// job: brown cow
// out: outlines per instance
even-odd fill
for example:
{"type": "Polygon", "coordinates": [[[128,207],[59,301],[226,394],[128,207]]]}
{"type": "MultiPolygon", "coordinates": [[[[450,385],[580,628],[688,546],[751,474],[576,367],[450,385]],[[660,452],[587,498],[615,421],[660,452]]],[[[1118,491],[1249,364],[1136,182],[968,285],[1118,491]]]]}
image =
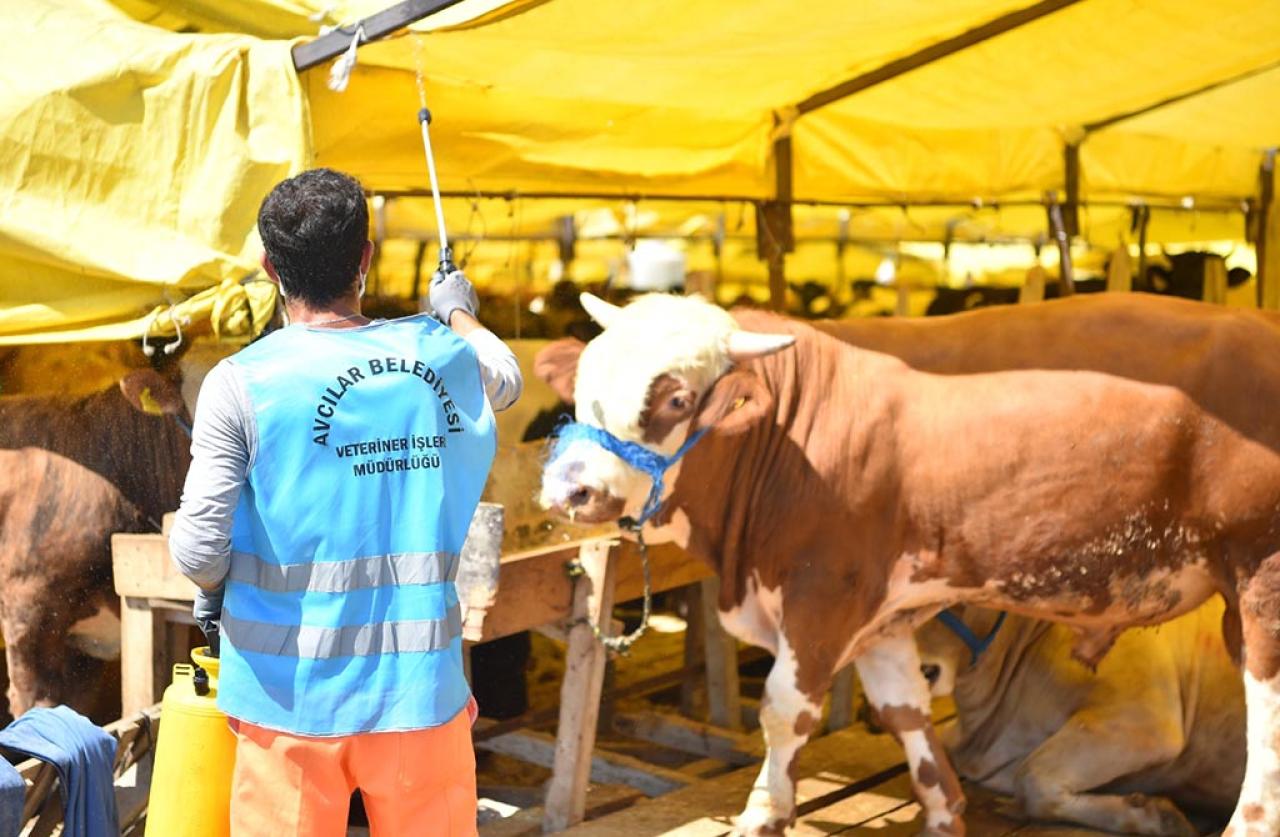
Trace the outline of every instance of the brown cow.
{"type": "Polygon", "coordinates": [[[1157,797],[1152,804],[1164,809],[1161,834],[1194,836],[1200,833],[1178,809],[1225,821],[1235,804],[1243,777],[1245,758],[1244,696],[1238,670],[1221,639],[1222,598],[1214,597],[1202,607],[1157,627],[1126,630],[1095,670],[1072,659],[1073,636],[1069,627],[1011,614],[1001,624],[995,611],[962,606],[952,611],[976,638],[992,638],[976,659],[969,645],[939,620],[930,620],[916,633],[921,659],[935,696],[954,695],[958,722],[942,736],[952,762],[961,776],[998,792],[1015,796],[1026,814],[1039,819],[1068,821],[1110,831],[1139,832],[1127,822],[1145,811],[1133,805],[1134,794],[1157,797]]]}
{"type": "MultiPolygon", "coordinates": [[[[695,429],[711,428],[668,476],[664,506],[647,531],[676,541],[717,568],[721,578],[720,616],[730,632],[776,653],[761,717],[770,752],[739,824],[746,833],[778,832],[794,814],[794,785],[787,772],[812,728],[833,671],[854,660],[870,700],[904,745],[929,834],[963,833],[961,789],[927,721],[928,696],[911,630],[944,607],[966,601],[1064,622],[1083,634],[1076,654],[1096,662],[1124,626],[1165,621],[1220,593],[1226,598],[1229,638],[1243,636],[1250,725],[1248,767],[1232,827],[1238,834],[1280,834],[1280,498],[1280,425],[1272,416],[1280,397],[1280,332],[1266,316],[1159,298],[1086,298],[988,311],[917,326],[910,362],[856,347],[803,325],[757,313],[728,314],[697,300],[649,296],[623,309],[583,300],[606,329],[578,358],[575,391],[578,420],[670,457],[695,429]]],[[[559,446],[544,473],[543,502],[590,521],[637,513],[649,488],[647,477],[586,439],[559,446]]],[[[1161,808],[1148,804],[1143,832],[1160,834],[1161,808]]],[[[873,336],[890,344],[907,333],[902,326],[873,336]]]]}
{"type": "Polygon", "coordinates": [[[94,616],[104,606],[119,607],[112,586],[110,535],[118,531],[159,531],[161,515],[176,508],[190,455],[187,437],[169,415],[188,417],[177,385],[155,371],[146,369],[127,374],[118,385],[84,397],[18,396],[0,397],[0,626],[5,642],[10,683],[8,693],[10,711],[16,716],[36,704],[68,703],[83,708],[91,699],[68,649],[68,632],[76,622],[94,616]]]}

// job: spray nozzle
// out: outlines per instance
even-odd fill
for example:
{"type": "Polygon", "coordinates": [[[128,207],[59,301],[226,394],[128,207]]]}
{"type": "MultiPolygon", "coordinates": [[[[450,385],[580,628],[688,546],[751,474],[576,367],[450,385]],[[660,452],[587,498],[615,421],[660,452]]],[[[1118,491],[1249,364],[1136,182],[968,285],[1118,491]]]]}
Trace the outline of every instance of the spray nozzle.
{"type": "Polygon", "coordinates": [[[442,275],[446,276],[458,269],[452,259],[452,251],[451,247],[446,246],[441,248],[438,270],[442,275]]]}
{"type": "Polygon", "coordinates": [[[197,665],[194,668],[194,672],[192,680],[194,691],[199,696],[204,696],[209,694],[210,690],[209,676],[205,669],[197,665]]]}

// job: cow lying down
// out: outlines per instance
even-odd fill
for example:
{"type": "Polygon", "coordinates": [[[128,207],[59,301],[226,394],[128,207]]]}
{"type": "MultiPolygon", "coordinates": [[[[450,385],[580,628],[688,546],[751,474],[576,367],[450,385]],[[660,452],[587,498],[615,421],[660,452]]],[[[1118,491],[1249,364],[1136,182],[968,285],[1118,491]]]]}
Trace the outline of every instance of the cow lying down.
{"type": "Polygon", "coordinates": [[[958,720],[941,738],[959,775],[994,791],[1014,796],[1028,817],[1072,822],[1109,831],[1142,833],[1147,809],[1159,810],[1162,835],[1196,835],[1200,833],[1179,810],[1212,818],[1219,826],[1231,813],[1243,779],[1245,755],[1244,695],[1239,673],[1221,638],[1222,601],[1217,596],[1201,607],[1159,627],[1126,631],[1094,670],[1072,658],[1073,634],[1068,627],[1011,614],[993,635],[997,612],[963,605],[953,610],[975,638],[993,637],[975,661],[969,645],[938,620],[930,620],[917,633],[920,657],[935,696],[954,695],[958,720]]]}
{"type": "MultiPolygon", "coordinates": [[[[591,522],[646,515],[654,475],[665,485],[644,531],[651,540],[673,540],[715,568],[721,580],[719,615],[728,631],[775,654],[760,714],[769,752],[738,824],[744,834],[779,833],[795,816],[791,763],[815,726],[834,671],[854,661],[869,699],[905,748],[927,835],[963,834],[963,798],[958,780],[928,721],[929,694],[912,631],[944,608],[965,602],[1062,622],[1079,633],[1075,654],[1096,663],[1124,628],[1170,620],[1220,593],[1229,645],[1242,647],[1248,759],[1231,835],[1280,835],[1280,420],[1280,330],[1264,315],[1154,297],[1107,295],[974,313],[876,332],[866,340],[759,313],[728,313],[696,299],[649,295],[621,309],[588,296],[583,305],[606,330],[582,349],[560,344],[546,358],[544,378],[572,383],[578,425],[568,427],[544,468],[543,503],[591,522]]],[[[1130,821],[1141,833],[1162,834],[1166,807],[1152,801],[1135,808],[1130,821]]]]}

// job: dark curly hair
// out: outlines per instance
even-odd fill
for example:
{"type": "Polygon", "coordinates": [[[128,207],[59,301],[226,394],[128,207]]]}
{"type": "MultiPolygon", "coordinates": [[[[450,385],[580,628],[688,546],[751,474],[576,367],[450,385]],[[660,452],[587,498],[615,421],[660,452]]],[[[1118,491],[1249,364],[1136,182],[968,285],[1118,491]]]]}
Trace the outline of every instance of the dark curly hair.
{"type": "Polygon", "coordinates": [[[258,229],[268,257],[278,276],[285,296],[302,302],[309,307],[321,307],[348,293],[357,276],[369,229],[368,210],[362,186],[354,177],[326,168],[319,168],[303,172],[278,184],[263,201],[258,216],[258,229]]]}

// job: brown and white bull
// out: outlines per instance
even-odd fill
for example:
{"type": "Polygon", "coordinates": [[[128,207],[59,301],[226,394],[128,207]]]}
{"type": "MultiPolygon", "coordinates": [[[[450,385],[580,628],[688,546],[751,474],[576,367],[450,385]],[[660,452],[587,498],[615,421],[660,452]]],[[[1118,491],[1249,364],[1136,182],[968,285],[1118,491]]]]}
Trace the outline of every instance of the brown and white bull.
{"type": "Polygon", "coordinates": [[[1094,670],[1073,659],[1074,633],[1066,626],[1011,614],[1000,625],[996,612],[964,605],[952,611],[975,638],[992,638],[975,660],[970,646],[939,620],[930,620],[916,633],[921,659],[935,696],[954,696],[957,722],[943,734],[943,742],[959,775],[997,792],[1014,796],[1027,816],[1044,820],[1067,821],[1114,832],[1142,833],[1153,807],[1161,810],[1160,834],[1194,837],[1201,833],[1183,813],[1204,815],[1219,826],[1230,815],[1241,787],[1246,759],[1243,683],[1222,639],[1223,599],[1215,597],[1200,607],[1158,627],[1127,630],[1094,670]]]}
{"type": "MultiPolygon", "coordinates": [[[[170,417],[188,415],[177,383],[150,369],[130,372],[116,385],[84,397],[14,396],[0,398],[0,630],[3,634],[9,678],[8,708],[15,717],[36,704],[68,703],[87,712],[94,702],[93,683],[85,681],[86,660],[73,665],[75,650],[67,641],[74,624],[119,607],[112,586],[110,535],[118,531],[158,531],[162,515],[176,508],[190,456],[187,437],[170,417]]],[[[118,646],[118,621],[109,618],[107,626],[118,646]]]]}
{"type": "MultiPolygon", "coordinates": [[[[1227,600],[1227,639],[1243,643],[1249,727],[1247,771],[1231,828],[1238,834],[1280,835],[1280,424],[1280,332],[1266,316],[1156,298],[1080,299],[976,313],[913,331],[919,346],[902,347],[903,327],[871,335],[871,351],[795,322],[748,311],[731,315],[695,299],[652,296],[619,310],[590,297],[583,302],[606,330],[575,357],[560,344],[552,377],[565,381],[564,364],[575,359],[577,419],[669,456],[697,429],[710,430],[668,474],[664,506],[646,531],[651,539],[670,538],[715,567],[721,578],[720,615],[727,630],[776,654],[760,716],[770,751],[738,825],[746,833],[778,833],[794,816],[793,760],[814,726],[833,672],[852,660],[880,717],[903,743],[929,834],[963,834],[961,788],[928,721],[928,691],[911,631],[945,606],[966,602],[1067,622],[1081,633],[1076,655],[1096,663],[1123,627],[1165,621],[1220,593],[1227,600]]],[[[649,489],[648,478],[584,439],[558,448],[544,471],[543,503],[591,521],[637,514],[649,489]]],[[[1160,833],[1161,808],[1153,803],[1134,816],[1145,833],[1160,833]]]]}

